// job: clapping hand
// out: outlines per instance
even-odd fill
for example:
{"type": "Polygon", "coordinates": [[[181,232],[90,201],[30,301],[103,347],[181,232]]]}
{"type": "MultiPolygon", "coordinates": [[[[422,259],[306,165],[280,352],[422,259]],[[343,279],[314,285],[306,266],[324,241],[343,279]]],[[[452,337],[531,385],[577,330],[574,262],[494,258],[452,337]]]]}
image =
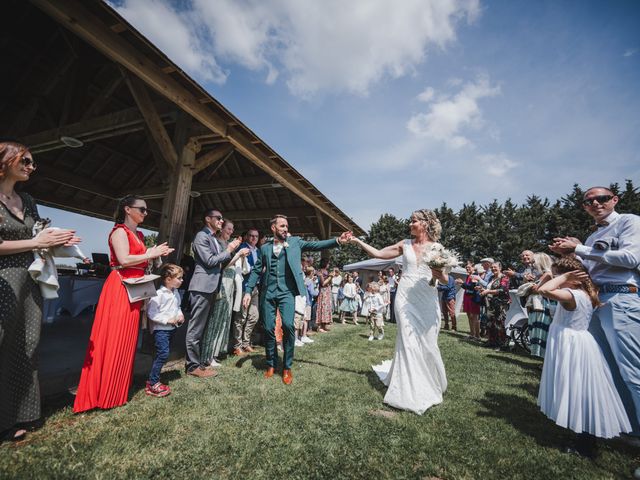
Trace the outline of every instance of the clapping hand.
{"type": "Polygon", "coordinates": [[[75,231],[71,230],[47,228],[41,231],[35,238],[37,244],[37,248],[46,248],[63,245],[70,246],[79,243],[80,239],[75,236],[75,231]]]}
{"type": "Polygon", "coordinates": [[[163,244],[156,245],[147,249],[147,255],[149,259],[158,258],[162,256],[166,256],[173,252],[175,249],[168,246],[167,242],[161,243],[163,244]]]}
{"type": "Polygon", "coordinates": [[[581,243],[577,238],[573,237],[556,237],[553,244],[549,246],[550,250],[554,252],[562,255],[566,255],[574,252],[577,245],[580,245],[581,243]]]}
{"type": "Polygon", "coordinates": [[[237,237],[237,238],[230,242],[229,243],[227,246],[227,250],[229,253],[233,252],[238,248],[242,241],[241,237],[237,237]]]}
{"type": "Polygon", "coordinates": [[[246,247],[239,250],[238,253],[241,257],[246,257],[250,254],[251,250],[247,247],[246,247]]]}

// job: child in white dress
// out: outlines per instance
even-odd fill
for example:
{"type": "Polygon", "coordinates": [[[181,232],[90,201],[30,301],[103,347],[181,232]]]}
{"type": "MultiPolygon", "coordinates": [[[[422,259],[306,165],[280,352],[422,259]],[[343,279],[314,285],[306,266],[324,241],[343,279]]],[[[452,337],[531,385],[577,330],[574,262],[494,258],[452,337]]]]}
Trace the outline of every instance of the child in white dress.
{"type": "Polygon", "coordinates": [[[557,424],[579,434],[575,449],[567,449],[591,458],[595,453],[595,437],[610,438],[631,430],[630,423],[603,354],[588,328],[594,308],[599,305],[597,290],[582,264],[574,258],[565,257],[556,261],[554,268],[555,277],[539,287],[538,292],[547,298],[559,301],[548,334],[545,359],[538,398],[540,410],[557,424]]]}

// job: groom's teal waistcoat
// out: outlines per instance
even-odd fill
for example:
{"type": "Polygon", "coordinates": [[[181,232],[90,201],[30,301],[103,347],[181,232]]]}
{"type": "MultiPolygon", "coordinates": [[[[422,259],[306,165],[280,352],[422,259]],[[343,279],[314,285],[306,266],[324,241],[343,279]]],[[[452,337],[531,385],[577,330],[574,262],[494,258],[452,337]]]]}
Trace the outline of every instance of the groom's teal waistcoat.
{"type": "Polygon", "coordinates": [[[270,264],[269,278],[276,280],[268,284],[266,292],[267,297],[271,297],[275,296],[280,292],[295,292],[297,288],[296,281],[290,268],[287,268],[287,253],[285,248],[283,248],[277,257],[273,252],[270,264]]]}

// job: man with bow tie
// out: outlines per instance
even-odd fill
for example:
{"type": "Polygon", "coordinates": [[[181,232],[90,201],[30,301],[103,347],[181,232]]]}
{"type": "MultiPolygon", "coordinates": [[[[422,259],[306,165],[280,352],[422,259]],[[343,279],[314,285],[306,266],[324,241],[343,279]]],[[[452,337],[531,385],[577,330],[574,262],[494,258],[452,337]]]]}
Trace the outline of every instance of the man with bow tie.
{"type": "Polygon", "coordinates": [[[283,358],[283,382],[288,385],[292,383],[293,377],[291,371],[294,351],[295,333],[294,323],[295,303],[295,295],[306,296],[306,289],[301,268],[301,251],[318,251],[333,248],[349,241],[352,233],[346,232],[336,239],[321,241],[307,241],[295,236],[288,236],[288,221],[285,215],[276,215],[271,221],[271,230],[274,237],[272,242],[267,242],[261,247],[259,256],[251,271],[249,278],[244,288],[243,307],[247,308],[251,301],[251,293],[260,278],[260,317],[263,322],[266,335],[266,356],[267,370],[264,377],[269,378],[273,376],[279,360],[276,349],[275,329],[276,311],[279,310],[282,320],[284,353],[283,358]]]}
{"type": "Polygon", "coordinates": [[[595,221],[593,232],[587,239],[584,245],[574,237],[555,238],[550,250],[563,255],[575,253],[582,261],[599,290],[599,298],[602,305],[594,311],[589,330],[597,340],[607,359],[632,425],[634,436],[640,436],[640,297],[637,290],[640,285],[640,216],[631,214],[619,214],[614,210],[619,199],[610,189],[602,187],[592,187],[585,192],[582,203],[585,210],[595,221]]]}

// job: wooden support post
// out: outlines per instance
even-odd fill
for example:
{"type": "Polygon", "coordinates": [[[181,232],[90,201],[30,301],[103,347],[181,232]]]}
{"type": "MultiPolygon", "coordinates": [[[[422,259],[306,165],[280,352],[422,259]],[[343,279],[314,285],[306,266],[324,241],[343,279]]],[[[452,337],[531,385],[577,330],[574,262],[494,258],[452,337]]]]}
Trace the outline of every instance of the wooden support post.
{"type": "Polygon", "coordinates": [[[168,259],[175,263],[179,263],[183,254],[185,229],[189,210],[190,195],[196,156],[200,149],[200,145],[191,138],[182,148],[178,163],[174,169],[168,191],[163,203],[163,211],[159,236],[159,242],[167,242],[175,251],[168,259]]]}

